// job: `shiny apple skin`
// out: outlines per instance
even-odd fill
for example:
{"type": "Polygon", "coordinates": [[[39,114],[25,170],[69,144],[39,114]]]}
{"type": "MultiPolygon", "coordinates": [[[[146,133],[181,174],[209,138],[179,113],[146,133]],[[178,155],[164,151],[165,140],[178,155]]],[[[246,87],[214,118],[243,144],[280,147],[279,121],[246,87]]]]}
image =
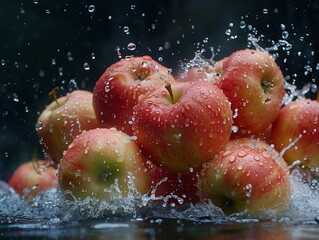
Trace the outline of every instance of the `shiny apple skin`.
{"type": "Polygon", "coordinates": [[[289,175],[289,170],[282,168],[266,150],[257,148],[252,148],[248,146],[241,146],[237,147],[233,147],[228,150],[220,152],[217,157],[209,162],[204,168],[201,177],[201,189],[203,198],[211,200],[216,205],[222,208],[225,214],[240,213],[238,212],[248,211],[247,214],[251,217],[262,217],[265,210],[276,210],[278,215],[284,214],[290,200],[291,192],[291,185],[289,175]]]}
{"type": "Polygon", "coordinates": [[[70,144],[60,164],[58,173],[60,186],[69,198],[67,191],[71,192],[76,198],[81,199],[88,197],[94,197],[101,200],[108,200],[112,195],[112,191],[108,192],[117,182],[120,193],[124,196],[128,194],[130,186],[129,179],[133,179],[134,186],[140,194],[144,194],[148,192],[150,184],[149,176],[146,170],[145,161],[134,141],[127,135],[113,128],[109,129],[103,128],[98,128],[84,132],[76,137],[74,141],[70,144]]]}
{"type": "Polygon", "coordinates": [[[234,113],[234,126],[238,126],[238,132],[234,135],[245,136],[261,132],[269,126],[278,116],[282,103],[283,98],[285,94],[283,74],[277,64],[268,53],[249,49],[235,51],[228,57],[222,60],[216,67],[215,71],[221,75],[216,84],[222,89],[224,93],[231,103],[231,106],[234,113]]]}
{"type": "Polygon", "coordinates": [[[113,127],[130,135],[132,134],[133,108],[137,103],[140,96],[148,93],[167,83],[172,83],[176,81],[170,73],[171,70],[163,66],[148,56],[141,57],[136,57],[129,60],[125,59],[122,59],[106,69],[95,85],[93,103],[97,119],[108,127],[113,127]]]}
{"type": "Polygon", "coordinates": [[[46,107],[39,117],[36,126],[36,130],[40,143],[46,154],[48,159],[50,159],[56,168],[63,156],[63,153],[74,139],[78,135],[85,130],[93,129],[102,126],[96,119],[92,103],[93,95],[91,92],[83,90],[76,90],[66,95],[57,99],[58,103],[54,101],[46,107]]]}
{"type": "Polygon", "coordinates": [[[245,138],[238,138],[232,139],[228,142],[226,146],[225,151],[229,150],[234,147],[247,147],[259,149],[266,152],[262,154],[265,156],[269,154],[268,158],[271,158],[276,159],[277,163],[284,169],[288,169],[288,165],[284,158],[280,156],[279,152],[275,150],[273,145],[269,145],[268,143],[263,141],[259,139],[247,138],[243,137],[245,138]]]}
{"type": "Polygon", "coordinates": [[[303,167],[314,168],[319,168],[319,122],[318,124],[319,116],[319,104],[316,100],[305,99],[303,100],[297,100],[282,108],[278,117],[272,126],[271,135],[275,148],[279,151],[281,151],[298,138],[301,137],[297,142],[284,153],[284,158],[290,166],[292,164],[299,159],[300,163],[303,167]]]}
{"type": "Polygon", "coordinates": [[[205,162],[210,160],[216,154],[224,148],[229,140],[231,132],[232,120],[232,114],[229,102],[221,90],[211,83],[202,81],[174,83],[172,87],[174,102],[165,87],[160,88],[143,98],[136,107],[135,121],[133,125],[134,133],[137,138],[137,142],[146,157],[154,163],[160,166],[161,164],[172,172],[179,173],[187,173],[190,169],[199,167],[205,162]]]}
{"type": "Polygon", "coordinates": [[[19,195],[24,196],[24,190],[28,192],[24,199],[29,199],[38,195],[39,193],[52,188],[56,188],[58,184],[57,174],[57,170],[52,167],[50,167],[47,161],[38,161],[34,162],[30,161],[22,164],[18,167],[9,180],[8,183],[19,195]]]}

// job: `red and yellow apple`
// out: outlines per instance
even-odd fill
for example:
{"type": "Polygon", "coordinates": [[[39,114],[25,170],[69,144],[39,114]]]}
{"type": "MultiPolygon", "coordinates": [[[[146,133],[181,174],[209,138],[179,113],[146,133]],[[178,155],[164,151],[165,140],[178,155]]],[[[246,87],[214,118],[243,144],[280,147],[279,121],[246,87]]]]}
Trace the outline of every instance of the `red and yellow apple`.
{"type": "Polygon", "coordinates": [[[29,199],[38,195],[39,192],[42,192],[48,189],[57,187],[58,183],[57,176],[57,170],[50,166],[49,165],[48,161],[30,161],[20,165],[13,174],[9,180],[8,184],[16,191],[19,195],[24,196],[24,199],[29,199]]]}
{"type": "Polygon", "coordinates": [[[128,59],[123,59],[107,68],[95,85],[93,103],[97,119],[108,127],[114,127],[132,136],[133,108],[137,103],[140,96],[148,93],[167,83],[172,83],[176,81],[168,69],[152,59],[151,57],[147,56],[137,57],[127,60],[128,59]]]}
{"type": "Polygon", "coordinates": [[[140,152],[140,150],[135,143],[129,136],[113,128],[109,129],[103,128],[98,128],[92,130],[86,131],[76,137],[74,141],[69,146],[60,164],[58,174],[60,186],[65,193],[67,197],[72,198],[67,194],[70,193],[78,199],[84,199],[87,197],[94,197],[101,200],[107,200],[111,198],[114,193],[119,192],[122,196],[126,196],[131,188],[135,188],[139,193],[144,194],[148,192],[150,184],[149,180],[149,176],[146,170],[145,161],[140,152]]]}
{"type": "Polygon", "coordinates": [[[225,150],[225,151],[229,150],[234,147],[242,147],[246,148],[247,147],[259,149],[263,151],[264,151],[263,155],[269,158],[271,158],[275,159],[278,164],[284,169],[288,169],[288,165],[286,161],[284,159],[274,148],[274,147],[263,141],[257,138],[258,139],[248,138],[234,138],[236,139],[231,139],[227,144],[225,150]]]}
{"type": "Polygon", "coordinates": [[[221,90],[209,82],[201,81],[183,82],[162,87],[149,94],[140,100],[135,109],[135,120],[133,124],[134,133],[137,138],[137,142],[146,157],[155,164],[166,167],[169,171],[177,173],[188,173],[190,169],[199,167],[205,162],[209,161],[216,154],[224,148],[229,140],[231,132],[232,120],[232,114],[229,102],[221,90]]]}
{"type": "Polygon", "coordinates": [[[230,149],[220,152],[216,158],[205,164],[200,180],[202,196],[205,199],[209,199],[223,210],[225,214],[240,213],[238,212],[248,211],[248,215],[252,217],[259,217],[263,215],[266,210],[276,210],[279,215],[285,210],[290,200],[291,192],[291,186],[288,168],[284,169],[269,153],[266,149],[258,148],[253,148],[245,145],[243,146],[231,147],[230,149]]]}
{"type": "Polygon", "coordinates": [[[36,126],[36,130],[42,147],[47,155],[47,158],[51,160],[56,167],[62,158],[64,152],[75,137],[85,130],[93,129],[102,125],[96,119],[92,103],[93,95],[91,92],[82,90],[76,90],[64,96],[59,98],[46,107],[39,117],[36,126]]]}
{"type": "Polygon", "coordinates": [[[271,137],[275,146],[278,151],[285,151],[284,158],[287,162],[290,165],[299,160],[301,166],[312,168],[314,169],[319,167],[319,102],[308,99],[297,100],[282,108],[278,117],[273,124],[271,132],[271,137]]]}
{"type": "Polygon", "coordinates": [[[268,53],[249,49],[246,49],[235,52],[226,58],[216,64],[215,72],[220,75],[219,79],[216,84],[222,89],[224,93],[231,103],[231,107],[234,114],[234,126],[238,127],[238,131],[236,135],[244,136],[248,134],[254,134],[264,130],[275,120],[279,113],[282,104],[282,100],[285,93],[283,77],[282,73],[275,61],[268,53]]]}

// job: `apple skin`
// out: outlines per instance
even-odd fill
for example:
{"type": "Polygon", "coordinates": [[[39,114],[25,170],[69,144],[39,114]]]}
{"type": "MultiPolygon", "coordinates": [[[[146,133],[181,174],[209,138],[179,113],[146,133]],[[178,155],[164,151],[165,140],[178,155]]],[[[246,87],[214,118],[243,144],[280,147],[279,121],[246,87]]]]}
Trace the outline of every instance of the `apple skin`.
{"type": "Polygon", "coordinates": [[[199,67],[193,67],[195,68],[191,68],[186,71],[179,74],[176,78],[177,81],[180,82],[189,82],[199,80],[208,81],[210,78],[206,71],[206,70],[198,68],[199,67]]]}
{"type": "Polygon", "coordinates": [[[232,110],[234,114],[234,126],[238,126],[238,132],[234,135],[245,136],[263,131],[275,120],[279,113],[282,104],[282,100],[285,94],[283,75],[277,64],[268,53],[249,49],[246,49],[235,52],[221,62],[216,64],[215,72],[221,76],[216,84],[222,89],[224,93],[231,103],[232,110]]]}
{"type": "Polygon", "coordinates": [[[137,139],[136,141],[141,148],[146,158],[159,166],[164,166],[170,171],[176,173],[187,173],[190,169],[199,167],[205,162],[210,160],[216,154],[224,148],[229,140],[231,132],[232,120],[232,114],[229,102],[221,90],[209,82],[201,81],[184,82],[171,85],[174,101],[165,87],[160,88],[141,99],[135,109],[135,120],[133,125],[133,129],[137,139]]]}
{"type": "Polygon", "coordinates": [[[256,148],[252,148],[248,146],[232,147],[228,150],[220,152],[216,158],[207,163],[204,167],[200,178],[202,195],[203,199],[210,199],[216,205],[222,208],[225,214],[229,214],[241,212],[247,210],[250,217],[261,217],[265,210],[276,210],[279,215],[285,210],[290,200],[291,192],[291,185],[288,170],[282,168],[268,152],[264,149],[256,148]]]}
{"type": "Polygon", "coordinates": [[[50,159],[56,168],[63,156],[63,152],[67,149],[67,147],[74,139],[78,135],[83,131],[101,127],[101,125],[96,119],[92,103],[93,95],[91,92],[82,90],[76,90],[66,95],[57,99],[58,103],[54,101],[46,107],[39,117],[36,126],[36,130],[40,143],[46,154],[48,159],[50,159]]]}
{"type": "Polygon", "coordinates": [[[94,90],[93,104],[97,119],[108,127],[113,127],[130,135],[132,135],[133,108],[137,103],[140,96],[148,93],[167,83],[173,83],[176,81],[167,68],[163,66],[148,56],[141,57],[136,57],[129,60],[123,59],[107,68],[106,70],[96,83],[94,90]]]}
{"type": "MultiPolygon", "coordinates": [[[[129,136],[113,128],[109,129],[103,128],[99,128],[86,131],[76,137],[74,141],[69,146],[60,164],[58,173],[59,181],[62,190],[71,192],[76,198],[81,199],[88,197],[94,197],[101,200],[107,200],[112,196],[113,192],[109,192],[104,190],[110,190],[115,183],[118,182],[118,188],[122,195],[126,196],[129,190],[131,177],[138,192],[144,195],[150,188],[149,176],[146,170],[145,161],[136,144],[129,136]]],[[[65,197],[70,197],[67,193],[65,197]]]]}
{"type": "Polygon", "coordinates": [[[199,202],[200,200],[198,193],[199,191],[197,184],[199,176],[200,169],[196,169],[192,172],[187,174],[179,174],[170,172],[165,168],[161,167],[157,167],[157,166],[148,161],[148,171],[150,175],[151,184],[151,188],[154,192],[154,197],[162,197],[164,198],[170,195],[176,196],[180,199],[182,199],[182,203],[175,198],[170,197],[166,199],[168,204],[172,203],[176,205],[180,205],[186,203],[192,203],[194,204],[199,202]]]}
{"type": "Polygon", "coordinates": [[[23,198],[27,200],[38,195],[38,193],[46,190],[52,188],[56,188],[58,184],[57,174],[57,170],[50,166],[48,161],[42,161],[40,160],[34,163],[32,161],[26,162],[20,165],[13,174],[9,180],[8,183],[19,195],[24,196],[24,189],[29,189],[27,195],[23,198]]]}
{"type": "Polygon", "coordinates": [[[308,99],[297,100],[282,108],[278,117],[273,124],[271,131],[271,137],[275,146],[278,151],[281,151],[294,141],[300,136],[302,137],[291,147],[284,153],[284,158],[289,165],[293,164],[296,160],[300,160],[300,165],[309,168],[319,168],[319,122],[318,124],[319,116],[319,103],[316,101],[308,99]]]}
{"type": "Polygon", "coordinates": [[[284,170],[288,170],[288,165],[286,161],[285,161],[283,157],[279,157],[279,153],[273,148],[275,147],[268,144],[268,143],[263,141],[259,139],[246,138],[244,137],[245,138],[240,138],[232,139],[228,142],[226,146],[225,151],[230,150],[234,147],[244,147],[244,148],[248,147],[253,148],[260,149],[264,151],[263,155],[269,158],[274,158],[277,162],[284,170]],[[268,154],[269,156],[266,155],[268,154]]]}

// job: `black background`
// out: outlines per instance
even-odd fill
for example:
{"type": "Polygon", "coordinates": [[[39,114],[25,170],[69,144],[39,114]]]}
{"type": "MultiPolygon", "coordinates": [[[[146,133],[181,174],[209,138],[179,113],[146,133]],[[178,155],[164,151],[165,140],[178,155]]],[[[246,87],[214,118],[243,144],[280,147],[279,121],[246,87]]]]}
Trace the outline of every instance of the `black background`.
{"type": "Polygon", "coordinates": [[[31,160],[33,152],[37,150],[39,158],[42,157],[34,127],[39,114],[51,100],[48,96],[48,92],[58,85],[62,90],[58,93],[62,95],[77,88],[91,90],[106,67],[119,60],[115,47],[119,47],[122,57],[130,55],[138,56],[148,54],[165,66],[172,68],[175,75],[180,71],[180,64],[193,58],[196,51],[205,48],[207,59],[211,56],[210,47],[214,47],[218,60],[239,49],[252,47],[247,40],[248,33],[253,33],[257,36],[264,35],[259,43],[263,47],[271,47],[282,38],[283,31],[290,33],[286,40],[293,46],[288,52],[281,49],[270,52],[277,55],[277,62],[290,83],[294,83],[300,88],[308,82],[317,83],[317,74],[319,30],[319,6],[317,1],[297,0],[288,1],[224,0],[214,0],[130,1],[119,0],[97,1],[77,1],[31,0],[26,1],[0,0],[0,179],[7,180],[14,170],[20,163],[31,160]],[[129,43],[137,44],[133,52],[126,48],[129,43]],[[245,21],[246,28],[240,28],[240,21],[245,21]],[[96,10],[89,12],[89,5],[94,5],[96,10]],[[91,67],[88,71],[84,69],[85,62],[91,67]],[[124,30],[125,26],[129,27],[129,35],[124,30]],[[230,35],[225,34],[227,29],[231,31],[230,35]]]}

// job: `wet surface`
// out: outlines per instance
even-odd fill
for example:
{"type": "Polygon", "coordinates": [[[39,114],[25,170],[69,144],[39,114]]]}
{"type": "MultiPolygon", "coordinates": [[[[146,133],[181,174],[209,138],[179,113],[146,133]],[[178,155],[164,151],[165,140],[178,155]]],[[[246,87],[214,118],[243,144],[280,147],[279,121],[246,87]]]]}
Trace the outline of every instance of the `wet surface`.
{"type": "Polygon", "coordinates": [[[251,219],[220,223],[204,222],[170,219],[135,219],[126,221],[105,219],[69,222],[63,222],[55,224],[48,224],[48,222],[27,220],[27,219],[17,219],[0,218],[0,238],[7,239],[7,238],[22,239],[55,239],[59,238],[72,239],[165,239],[260,239],[316,239],[319,233],[318,223],[314,220],[304,221],[291,221],[286,219],[282,219],[278,221],[273,220],[261,221],[251,219]]]}

